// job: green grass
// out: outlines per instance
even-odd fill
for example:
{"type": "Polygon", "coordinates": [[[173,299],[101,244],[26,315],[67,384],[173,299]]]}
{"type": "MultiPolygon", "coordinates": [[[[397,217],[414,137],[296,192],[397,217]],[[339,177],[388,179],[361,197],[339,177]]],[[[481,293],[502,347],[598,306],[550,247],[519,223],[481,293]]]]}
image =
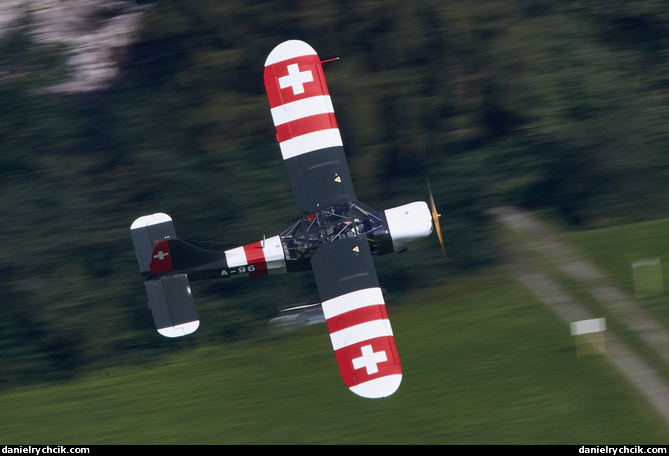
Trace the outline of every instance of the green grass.
{"type": "MultiPolygon", "coordinates": [[[[669,219],[651,221],[595,230],[562,233],[562,237],[574,246],[577,250],[588,258],[621,288],[633,297],[635,292],[631,265],[631,261],[645,258],[660,257],[662,261],[662,273],[665,283],[665,291],[669,291],[665,281],[669,276],[669,219]]],[[[640,304],[669,327],[669,306],[667,294],[651,297],[646,297],[639,299],[640,304]]]]}
{"type": "MultiPolygon", "coordinates": [[[[635,300],[650,315],[665,325],[669,324],[669,315],[666,295],[661,295],[634,299],[635,290],[630,262],[634,259],[664,256],[669,253],[669,249],[663,245],[663,237],[669,228],[669,219],[659,220],[584,231],[576,231],[565,226],[548,212],[536,214],[550,228],[557,237],[571,246],[577,254],[597,267],[613,285],[617,286],[635,300]]],[[[529,260],[542,270],[577,301],[586,307],[596,316],[606,318],[607,331],[612,332],[618,336],[662,376],[669,383],[669,366],[659,353],[647,345],[645,341],[626,324],[624,317],[614,312],[590,293],[581,282],[569,276],[556,265],[547,253],[534,249],[532,243],[525,242],[524,235],[499,225],[497,231],[497,236],[501,241],[512,244],[529,260]]],[[[667,264],[662,264],[663,274],[667,277],[667,264]]]]}
{"type": "Polygon", "coordinates": [[[388,297],[389,310],[404,371],[404,382],[396,394],[384,400],[364,400],[349,392],[340,379],[324,325],[261,343],[247,343],[193,350],[151,367],[102,371],[73,383],[0,395],[0,444],[497,444],[666,444],[669,440],[668,430],[652,409],[601,357],[578,358],[568,328],[499,268],[410,295],[388,297]]]}

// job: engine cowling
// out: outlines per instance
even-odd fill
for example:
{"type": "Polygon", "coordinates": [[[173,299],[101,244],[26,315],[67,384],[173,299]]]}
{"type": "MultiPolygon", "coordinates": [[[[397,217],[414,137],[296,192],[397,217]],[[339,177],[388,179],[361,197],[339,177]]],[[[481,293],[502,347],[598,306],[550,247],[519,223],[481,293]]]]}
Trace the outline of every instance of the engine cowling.
{"type": "Polygon", "coordinates": [[[392,240],[393,248],[395,252],[406,249],[409,244],[429,236],[432,232],[433,226],[431,212],[426,202],[420,201],[385,210],[384,213],[387,223],[387,227],[392,240]]]}

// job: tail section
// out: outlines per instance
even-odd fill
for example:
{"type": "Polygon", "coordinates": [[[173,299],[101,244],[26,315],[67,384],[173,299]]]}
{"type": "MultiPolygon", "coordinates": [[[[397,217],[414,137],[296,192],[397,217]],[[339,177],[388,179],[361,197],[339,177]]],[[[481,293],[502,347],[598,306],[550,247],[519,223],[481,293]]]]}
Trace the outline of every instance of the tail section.
{"type": "Polygon", "coordinates": [[[170,216],[163,213],[158,213],[150,215],[143,216],[135,220],[131,226],[131,234],[141,274],[144,276],[150,275],[151,269],[151,263],[153,259],[153,252],[156,245],[166,239],[177,239],[176,233],[170,216]]]}
{"type": "Polygon", "coordinates": [[[167,214],[157,213],[139,218],[131,225],[131,234],[141,274],[149,278],[144,282],[148,298],[148,304],[153,316],[154,323],[159,333],[166,337],[180,337],[193,333],[199,326],[199,320],[189,284],[188,276],[184,273],[175,273],[169,274],[173,269],[171,253],[169,247],[169,240],[176,241],[177,237],[171,218],[167,214]]]}
{"type": "Polygon", "coordinates": [[[171,218],[162,212],[138,218],[131,226],[131,234],[141,275],[147,278],[144,282],[155,324],[159,333],[167,337],[180,337],[194,332],[200,326],[189,283],[191,281],[238,276],[255,276],[288,272],[281,237],[276,236],[251,244],[223,251],[213,251],[200,248],[178,239],[171,218]]]}

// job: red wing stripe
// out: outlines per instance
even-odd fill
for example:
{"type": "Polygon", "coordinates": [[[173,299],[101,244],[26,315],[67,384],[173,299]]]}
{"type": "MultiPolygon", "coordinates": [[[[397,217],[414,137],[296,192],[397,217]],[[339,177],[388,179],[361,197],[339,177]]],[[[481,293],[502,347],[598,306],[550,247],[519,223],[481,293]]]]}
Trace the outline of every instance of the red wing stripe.
{"type": "Polygon", "coordinates": [[[323,130],[331,129],[337,125],[333,115],[327,113],[325,114],[316,115],[276,126],[277,134],[277,139],[279,143],[289,140],[295,137],[323,130]]]}
{"type": "Polygon", "coordinates": [[[348,312],[338,316],[327,319],[328,329],[331,334],[349,327],[377,320],[389,320],[384,305],[374,305],[372,306],[368,306],[348,312]]]}

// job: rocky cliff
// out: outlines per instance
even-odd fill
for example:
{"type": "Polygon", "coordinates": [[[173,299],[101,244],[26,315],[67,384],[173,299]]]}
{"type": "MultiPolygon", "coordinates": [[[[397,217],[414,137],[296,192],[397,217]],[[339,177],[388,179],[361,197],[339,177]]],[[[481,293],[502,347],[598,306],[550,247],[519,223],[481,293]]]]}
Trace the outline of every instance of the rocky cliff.
{"type": "Polygon", "coordinates": [[[148,6],[139,4],[135,1],[119,0],[3,0],[0,4],[0,37],[18,24],[18,20],[26,15],[30,17],[36,41],[46,43],[63,43],[73,52],[69,62],[72,67],[74,78],[66,83],[53,87],[53,91],[65,93],[76,93],[93,91],[105,88],[118,74],[119,51],[132,42],[141,16],[148,6]]]}

